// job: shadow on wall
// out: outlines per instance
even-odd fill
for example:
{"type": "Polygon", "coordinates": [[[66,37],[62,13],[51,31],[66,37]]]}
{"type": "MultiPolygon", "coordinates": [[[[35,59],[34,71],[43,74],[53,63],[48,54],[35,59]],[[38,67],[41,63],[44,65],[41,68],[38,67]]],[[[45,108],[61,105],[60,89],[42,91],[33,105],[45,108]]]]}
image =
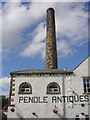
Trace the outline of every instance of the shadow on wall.
{"type": "Polygon", "coordinates": [[[7,115],[4,113],[2,113],[2,119],[0,120],[7,120],[7,115]]]}

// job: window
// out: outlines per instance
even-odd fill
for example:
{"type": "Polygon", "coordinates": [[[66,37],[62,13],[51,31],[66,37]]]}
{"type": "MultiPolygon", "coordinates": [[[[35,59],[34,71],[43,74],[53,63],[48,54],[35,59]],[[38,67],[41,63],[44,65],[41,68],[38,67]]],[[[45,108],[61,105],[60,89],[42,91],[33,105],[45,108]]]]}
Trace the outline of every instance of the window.
{"type": "Polygon", "coordinates": [[[85,93],[90,93],[90,77],[84,77],[83,80],[84,92],[85,93]]]}
{"type": "Polygon", "coordinates": [[[26,82],[22,83],[19,87],[19,93],[27,93],[31,94],[32,92],[32,88],[30,84],[26,82]]]}
{"type": "Polygon", "coordinates": [[[60,88],[58,84],[54,82],[50,83],[47,87],[47,94],[59,94],[60,92],[60,88]]]}

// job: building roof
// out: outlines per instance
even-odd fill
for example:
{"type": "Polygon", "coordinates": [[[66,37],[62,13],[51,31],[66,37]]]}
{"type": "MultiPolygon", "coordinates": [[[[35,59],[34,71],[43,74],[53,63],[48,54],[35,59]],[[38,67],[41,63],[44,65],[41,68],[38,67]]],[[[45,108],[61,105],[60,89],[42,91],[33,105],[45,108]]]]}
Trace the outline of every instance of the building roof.
{"type": "Polygon", "coordinates": [[[63,70],[55,69],[41,69],[37,70],[25,70],[12,72],[11,71],[10,75],[18,75],[31,74],[72,74],[74,72],[70,71],[63,70]]]}
{"type": "Polygon", "coordinates": [[[77,67],[73,69],[73,71],[64,70],[56,69],[43,69],[31,70],[27,70],[15,71],[10,73],[11,77],[13,75],[27,75],[40,74],[72,74],[74,70],[80,66],[86,59],[90,57],[90,55],[84,59],[77,67]]]}

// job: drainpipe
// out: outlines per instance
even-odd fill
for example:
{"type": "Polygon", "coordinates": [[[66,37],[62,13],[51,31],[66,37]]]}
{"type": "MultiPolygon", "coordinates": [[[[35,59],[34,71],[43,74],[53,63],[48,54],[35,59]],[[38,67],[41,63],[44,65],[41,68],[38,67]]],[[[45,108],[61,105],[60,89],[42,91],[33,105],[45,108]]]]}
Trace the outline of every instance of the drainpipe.
{"type": "MultiPolygon", "coordinates": [[[[65,96],[65,76],[63,74],[62,79],[62,96],[65,96]]],[[[63,104],[62,102],[63,106],[63,118],[66,118],[66,104],[63,100],[63,104]]]]}

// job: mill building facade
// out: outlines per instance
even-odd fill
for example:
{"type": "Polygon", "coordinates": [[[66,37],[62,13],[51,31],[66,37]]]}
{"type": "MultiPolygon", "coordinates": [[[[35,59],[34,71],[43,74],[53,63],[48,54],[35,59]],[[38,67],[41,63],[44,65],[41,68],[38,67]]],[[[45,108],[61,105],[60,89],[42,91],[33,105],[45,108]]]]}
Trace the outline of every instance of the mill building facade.
{"type": "Polygon", "coordinates": [[[80,118],[89,119],[90,115],[89,107],[90,103],[89,97],[90,91],[90,75],[89,71],[90,61],[90,56],[89,56],[78,65],[75,69],[71,71],[58,69],[57,52],[56,38],[55,27],[55,12],[53,8],[49,8],[47,11],[47,25],[46,42],[46,51],[45,64],[46,68],[41,70],[27,70],[11,72],[10,75],[11,75],[10,92],[10,103],[8,111],[8,118],[16,118],[20,119],[31,118],[73,118],[78,119],[80,118]]]}

